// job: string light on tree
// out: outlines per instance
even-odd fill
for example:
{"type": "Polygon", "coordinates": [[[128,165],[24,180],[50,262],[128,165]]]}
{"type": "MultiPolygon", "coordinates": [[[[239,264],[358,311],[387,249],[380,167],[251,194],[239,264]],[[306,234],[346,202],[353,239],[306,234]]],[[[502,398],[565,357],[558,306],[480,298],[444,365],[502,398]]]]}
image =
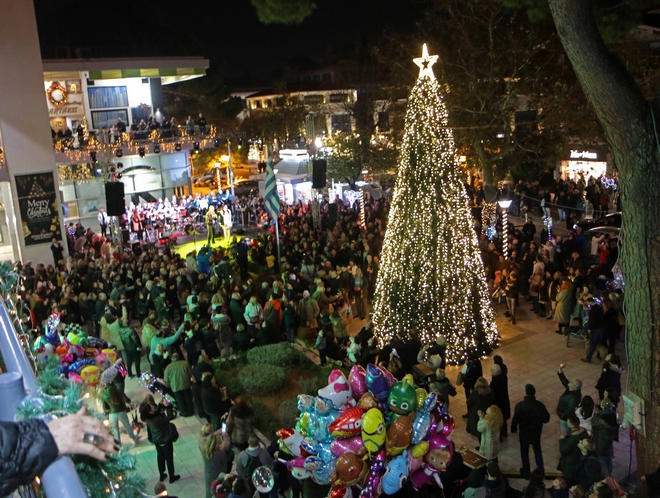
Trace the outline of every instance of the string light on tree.
{"type": "Polygon", "coordinates": [[[456,364],[470,353],[486,354],[499,338],[488,294],[484,270],[472,221],[452,132],[448,125],[448,114],[441,95],[442,90],[431,69],[438,57],[429,55],[425,44],[421,57],[413,61],[420,67],[419,76],[408,101],[405,123],[405,129],[383,250],[373,309],[373,319],[376,337],[381,347],[387,344],[396,336],[404,338],[409,330],[416,329],[423,343],[431,343],[440,335],[446,338],[448,362],[456,364]]]}

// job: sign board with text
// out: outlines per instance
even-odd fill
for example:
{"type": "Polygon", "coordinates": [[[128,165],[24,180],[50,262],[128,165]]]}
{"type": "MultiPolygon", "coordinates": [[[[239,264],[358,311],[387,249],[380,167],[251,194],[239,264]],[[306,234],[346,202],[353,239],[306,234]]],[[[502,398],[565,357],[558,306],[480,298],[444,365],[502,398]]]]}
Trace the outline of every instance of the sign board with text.
{"type": "Polygon", "coordinates": [[[40,173],[25,175],[16,175],[15,180],[25,246],[47,243],[54,237],[58,240],[62,239],[59,216],[57,195],[55,189],[53,173],[40,173]]]}

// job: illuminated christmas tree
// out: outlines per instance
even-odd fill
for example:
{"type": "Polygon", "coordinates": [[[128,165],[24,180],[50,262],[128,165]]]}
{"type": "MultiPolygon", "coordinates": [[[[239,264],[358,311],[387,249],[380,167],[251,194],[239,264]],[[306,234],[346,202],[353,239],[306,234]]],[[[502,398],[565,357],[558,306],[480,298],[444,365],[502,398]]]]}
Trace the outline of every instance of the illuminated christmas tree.
{"type": "Polygon", "coordinates": [[[382,255],[373,308],[373,320],[378,340],[381,347],[397,336],[404,338],[410,330],[416,329],[423,343],[431,343],[439,336],[445,336],[447,347],[447,360],[452,363],[460,362],[470,352],[485,353],[499,340],[487,288],[484,269],[461,175],[452,132],[448,127],[448,119],[440,88],[431,67],[439,57],[429,55],[425,44],[422,57],[413,61],[420,67],[419,76],[409,98],[405,122],[405,130],[382,255]]]}

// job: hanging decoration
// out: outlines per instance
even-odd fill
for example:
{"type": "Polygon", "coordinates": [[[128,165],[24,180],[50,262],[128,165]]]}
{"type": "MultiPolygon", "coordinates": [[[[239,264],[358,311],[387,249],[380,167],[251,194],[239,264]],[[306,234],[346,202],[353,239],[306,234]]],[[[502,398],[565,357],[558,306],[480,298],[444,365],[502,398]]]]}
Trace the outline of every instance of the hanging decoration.
{"type": "Polygon", "coordinates": [[[66,104],[68,100],[67,92],[65,88],[58,82],[52,82],[52,84],[48,87],[46,91],[48,100],[51,104],[55,106],[61,106],[66,104]]]}

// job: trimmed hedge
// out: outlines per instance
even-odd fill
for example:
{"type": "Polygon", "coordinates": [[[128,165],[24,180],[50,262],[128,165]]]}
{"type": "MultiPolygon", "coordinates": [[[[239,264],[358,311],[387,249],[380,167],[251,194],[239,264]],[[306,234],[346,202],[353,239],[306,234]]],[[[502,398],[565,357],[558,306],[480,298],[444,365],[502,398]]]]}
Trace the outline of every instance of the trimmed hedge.
{"type": "Polygon", "coordinates": [[[276,432],[282,427],[282,423],[272,413],[265,404],[257,399],[252,398],[248,400],[254,412],[254,424],[256,428],[271,440],[276,440],[276,432]]]}
{"type": "Polygon", "coordinates": [[[284,369],[274,365],[264,364],[262,365],[249,365],[243,368],[238,374],[238,380],[247,393],[251,395],[265,396],[274,394],[286,384],[286,378],[284,369]]]}
{"type": "Polygon", "coordinates": [[[287,369],[293,368],[299,364],[300,360],[298,353],[288,343],[279,343],[265,346],[256,347],[248,351],[247,356],[248,362],[252,365],[272,365],[287,369]]]}
{"type": "Polygon", "coordinates": [[[297,396],[286,400],[279,405],[278,410],[279,416],[281,420],[283,427],[288,428],[292,428],[295,426],[297,419],[299,415],[299,411],[297,407],[298,401],[297,396]]]}
{"type": "Polygon", "coordinates": [[[327,385],[327,375],[325,378],[320,376],[307,379],[303,379],[302,376],[299,380],[299,383],[302,389],[303,393],[308,395],[317,396],[318,394],[318,390],[327,385]]]}

